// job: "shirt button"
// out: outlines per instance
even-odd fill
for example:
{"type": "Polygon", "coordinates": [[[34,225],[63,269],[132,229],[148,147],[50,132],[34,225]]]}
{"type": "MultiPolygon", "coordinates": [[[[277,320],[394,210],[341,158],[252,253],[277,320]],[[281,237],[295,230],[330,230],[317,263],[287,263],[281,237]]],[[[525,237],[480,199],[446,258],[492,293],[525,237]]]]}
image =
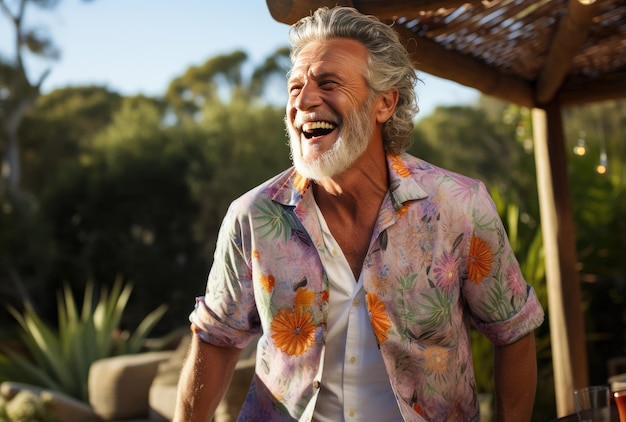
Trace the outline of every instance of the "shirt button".
{"type": "Polygon", "coordinates": [[[354,299],[352,303],[354,307],[358,307],[360,304],[360,300],[358,299],[354,299]]]}
{"type": "Polygon", "coordinates": [[[356,357],[352,356],[349,360],[351,364],[352,362],[352,364],[356,363],[356,359],[357,361],[356,357]]]}
{"type": "Polygon", "coordinates": [[[348,413],[348,416],[351,417],[355,417],[356,415],[356,414],[355,410],[351,409],[350,409],[348,413]]]}
{"type": "Polygon", "coordinates": [[[313,382],[313,388],[315,389],[319,389],[320,387],[320,382],[316,380],[316,381],[313,382]]]}
{"type": "Polygon", "coordinates": [[[333,249],[332,254],[335,258],[336,257],[340,254],[339,253],[337,249],[333,249]]]}

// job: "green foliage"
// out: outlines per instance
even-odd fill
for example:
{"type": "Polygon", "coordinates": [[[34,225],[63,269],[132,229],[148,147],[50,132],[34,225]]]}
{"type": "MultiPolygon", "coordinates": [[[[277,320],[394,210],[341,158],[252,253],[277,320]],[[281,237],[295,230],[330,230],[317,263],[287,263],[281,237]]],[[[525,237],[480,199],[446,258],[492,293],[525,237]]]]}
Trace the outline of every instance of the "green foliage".
{"type": "Polygon", "coordinates": [[[87,284],[80,312],[69,288],[66,286],[58,298],[58,329],[54,329],[39,316],[30,303],[26,303],[22,314],[12,307],[10,311],[21,327],[22,340],[28,351],[28,358],[15,351],[4,347],[0,360],[0,381],[11,381],[24,382],[57,391],[63,392],[80,400],[88,402],[87,380],[90,365],[96,360],[113,355],[135,353],[141,351],[144,340],[164,314],[167,308],[163,305],[149,313],[131,334],[121,329],[122,315],[128,303],[132,290],[130,283],[125,285],[118,279],[111,290],[103,289],[98,299],[95,303],[94,283],[87,284]],[[14,379],[17,372],[24,379],[14,379]]]}
{"type": "MultiPolygon", "coordinates": [[[[164,128],[160,111],[152,102],[135,98],[124,100],[121,109],[114,114],[111,124],[94,138],[92,147],[82,155],[79,162],[66,165],[57,178],[51,180],[42,199],[42,212],[51,225],[55,242],[55,271],[51,276],[68,282],[75,287],[82,285],[82,279],[92,279],[102,284],[118,275],[132,282],[141,295],[140,300],[132,304],[128,318],[135,321],[160,303],[168,302],[171,307],[172,322],[179,326],[188,314],[193,291],[185,290],[188,280],[202,280],[206,273],[206,264],[201,253],[201,246],[194,238],[193,227],[199,211],[198,205],[193,201],[187,180],[190,167],[196,160],[199,137],[189,139],[174,128],[164,128]]],[[[161,329],[172,329],[161,325],[161,329]]]]}
{"type": "MultiPolygon", "coordinates": [[[[124,98],[106,126],[80,149],[79,159],[66,162],[54,177],[49,177],[41,198],[41,214],[48,222],[54,244],[50,279],[66,281],[75,287],[81,286],[84,279],[91,279],[103,284],[119,274],[132,282],[142,296],[131,308],[128,319],[134,321],[159,304],[168,301],[171,311],[158,328],[165,332],[184,324],[193,304],[193,297],[203,291],[218,228],[230,202],[245,191],[290,165],[282,120],[284,110],[268,106],[252,106],[245,96],[233,95],[230,104],[212,101],[204,106],[196,119],[170,125],[161,104],[144,97],[124,98]]],[[[85,104],[83,96],[77,96],[79,103],[85,104]]],[[[40,111],[42,117],[57,118],[40,111]]],[[[45,96],[42,103],[51,103],[45,96]]],[[[51,114],[58,107],[49,107],[51,114]]]]}
{"type": "Polygon", "coordinates": [[[573,206],[580,265],[580,272],[587,274],[592,274],[611,279],[621,280],[623,286],[626,282],[626,262],[623,258],[626,254],[626,155],[626,121],[623,117],[626,113],[626,101],[610,101],[587,106],[567,109],[564,114],[565,126],[568,142],[568,155],[570,183],[573,200],[573,206]],[[608,168],[607,174],[599,174],[596,170],[602,152],[606,152],[608,168]],[[581,140],[586,145],[586,154],[582,156],[574,155],[573,149],[581,140]]]}
{"type": "Polygon", "coordinates": [[[198,235],[207,241],[205,255],[210,258],[220,223],[230,202],[241,194],[290,166],[289,151],[287,146],[283,121],[284,109],[268,106],[252,107],[244,96],[235,96],[228,104],[215,103],[207,104],[196,129],[204,137],[203,144],[199,149],[203,160],[194,162],[189,181],[193,196],[202,207],[197,223],[198,235]]]}
{"type": "Polygon", "coordinates": [[[247,104],[259,99],[265,90],[267,83],[279,75],[284,82],[289,55],[289,48],[279,48],[265,60],[263,64],[255,68],[251,76],[247,78],[243,71],[248,55],[242,51],[235,51],[229,54],[220,55],[209,59],[200,65],[190,67],[181,75],[171,81],[165,95],[165,101],[180,122],[186,122],[196,120],[198,116],[209,104],[214,105],[221,102],[227,103],[235,97],[245,98],[247,104]]]}
{"type": "Polygon", "coordinates": [[[51,414],[50,406],[50,402],[44,398],[28,390],[21,390],[9,401],[0,398],[0,422],[58,422],[57,418],[51,414]]]}
{"type": "MultiPolygon", "coordinates": [[[[45,291],[45,279],[50,270],[49,266],[50,258],[53,254],[53,245],[49,229],[46,223],[42,220],[36,198],[25,196],[16,196],[0,192],[0,296],[3,305],[11,304],[16,306],[26,299],[40,303],[44,302],[45,297],[40,294],[45,291]]],[[[13,320],[7,312],[0,312],[0,333],[6,331],[13,320]]]]}
{"type": "Polygon", "coordinates": [[[111,92],[104,88],[89,86],[91,87],[74,87],[55,90],[39,98],[34,108],[24,116],[24,120],[19,133],[21,142],[23,167],[29,170],[24,172],[21,184],[23,190],[39,196],[50,181],[67,163],[79,160],[91,148],[95,135],[111,123],[114,112],[119,109],[122,99],[119,94],[111,92]]]}
{"type": "Polygon", "coordinates": [[[570,183],[575,224],[578,259],[577,266],[581,275],[581,295],[584,318],[590,383],[605,384],[608,376],[606,364],[608,359],[626,354],[626,254],[626,164],[626,118],[626,100],[605,102],[569,108],[564,111],[564,129],[566,133],[570,183]],[[607,171],[603,174],[596,172],[603,154],[606,154],[607,171]],[[574,155],[574,147],[580,143],[584,144],[587,152],[583,155],[574,155]]]}

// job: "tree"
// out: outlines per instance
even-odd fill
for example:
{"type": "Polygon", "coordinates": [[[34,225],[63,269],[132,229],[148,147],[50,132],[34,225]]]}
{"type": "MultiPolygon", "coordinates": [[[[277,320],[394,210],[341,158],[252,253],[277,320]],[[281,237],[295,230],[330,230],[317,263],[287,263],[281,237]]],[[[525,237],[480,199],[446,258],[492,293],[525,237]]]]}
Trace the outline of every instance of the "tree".
{"type": "Polygon", "coordinates": [[[193,169],[190,181],[195,198],[201,205],[202,211],[199,216],[198,225],[200,236],[206,242],[205,256],[211,257],[220,223],[231,201],[249,189],[290,166],[289,149],[287,145],[283,121],[284,109],[265,105],[252,107],[244,97],[236,96],[227,104],[212,103],[205,106],[198,128],[204,135],[203,152],[203,162],[193,169]]]}
{"type": "Polygon", "coordinates": [[[56,282],[67,281],[77,290],[89,279],[101,286],[111,284],[118,276],[134,284],[140,298],[129,310],[129,321],[137,322],[151,309],[166,301],[179,323],[184,320],[191,294],[184,286],[188,280],[203,279],[206,269],[198,241],[193,236],[193,225],[199,209],[194,202],[187,183],[188,169],[196,155],[196,138],[189,139],[176,128],[168,128],[163,125],[163,112],[151,98],[132,97],[123,99],[121,108],[114,114],[112,122],[95,137],[91,148],[84,152],[81,161],[67,163],[62,171],[50,181],[42,199],[42,213],[52,228],[55,247],[54,266],[50,275],[56,282]]]}
{"type": "Polygon", "coordinates": [[[217,230],[228,205],[236,196],[290,165],[283,121],[284,109],[265,104],[262,96],[265,91],[262,81],[278,75],[279,62],[287,57],[283,52],[269,58],[247,77],[241,55],[235,54],[211,78],[199,76],[194,67],[183,75],[197,75],[192,78],[176,78],[181,98],[195,91],[203,98],[195,112],[180,106],[180,118],[172,118],[172,112],[180,102],[144,97],[123,97],[102,87],[80,87],[59,89],[39,97],[29,112],[25,114],[19,133],[22,147],[22,161],[27,164],[22,180],[23,191],[19,197],[30,199],[28,213],[0,195],[0,203],[6,211],[0,215],[0,254],[0,282],[3,296],[16,308],[26,294],[42,314],[50,316],[53,310],[45,299],[64,281],[79,292],[88,280],[99,286],[110,285],[118,275],[134,284],[138,295],[128,322],[136,321],[145,312],[166,300],[171,306],[162,328],[185,321],[193,295],[201,293],[212,255],[217,230]]]}
{"type": "Polygon", "coordinates": [[[7,190],[13,194],[18,192],[21,175],[21,167],[20,150],[18,130],[26,112],[31,108],[40,94],[42,84],[51,70],[49,68],[32,80],[25,66],[25,55],[30,54],[46,59],[55,59],[60,54],[51,39],[40,31],[27,27],[26,22],[26,10],[29,5],[33,5],[42,9],[52,9],[57,6],[60,0],[0,0],[0,9],[14,30],[14,59],[8,61],[0,59],[0,130],[0,141],[3,145],[2,178],[7,190]]]}
{"type": "Polygon", "coordinates": [[[122,105],[122,96],[103,87],[88,86],[86,87],[71,87],[55,90],[39,97],[34,107],[25,115],[19,133],[21,142],[22,162],[27,170],[23,172],[21,185],[24,190],[38,196],[45,190],[46,185],[66,164],[80,160],[82,156],[90,151],[95,136],[111,123],[114,114],[122,105]]]}
{"type": "Polygon", "coordinates": [[[198,113],[208,104],[215,104],[215,102],[227,102],[235,96],[242,97],[251,102],[260,100],[265,90],[267,82],[278,75],[284,78],[287,68],[287,62],[289,55],[289,48],[280,48],[270,55],[261,66],[255,68],[251,76],[247,78],[244,72],[244,65],[249,57],[242,51],[235,51],[229,54],[220,55],[209,59],[201,65],[189,67],[184,74],[172,80],[165,95],[165,101],[179,121],[199,118],[198,113]]]}
{"type": "MultiPolygon", "coordinates": [[[[3,305],[10,304],[17,308],[25,298],[38,305],[38,310],[45,313],[50,307],[50,303],[43,300],[52,289],[50,275],[53,270],[55,257],[51,226],[41,213],[40,199],[57,175],[70,165],[74,165],[91,148],[94,135],[110,123],[113,113],[121,104],[121,97],[103,88],[90,87],[60,89],[39,97],[32,108],[24,115],[19,133],[23,153],[21,159],[25,163],[20,195],[16,195],[0,189],[0,202],[2,211],[0,215],[0,295],[3,299],[3,305]]],[[[0,323],[9,316],[0,311],[0,323]]]]}

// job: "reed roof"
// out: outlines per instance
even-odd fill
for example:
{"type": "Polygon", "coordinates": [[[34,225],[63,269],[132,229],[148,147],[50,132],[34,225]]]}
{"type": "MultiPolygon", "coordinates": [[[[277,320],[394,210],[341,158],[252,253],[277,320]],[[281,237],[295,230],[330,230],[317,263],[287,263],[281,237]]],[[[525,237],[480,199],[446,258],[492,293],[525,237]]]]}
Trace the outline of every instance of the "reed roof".
{"type": "Polygon", "coordinates": [[[556,100],[563,104],[581,103],[626,97],[626,0],[588,0],[363,0],[355,1],[295,0],[266,0],[270,12],[276,21],[291,24],[321,6],[331,7],[337,4],[354,7],[363,13],[377,16],[381,20],[394,26],[411,54],[416,69],[474,88],[486,94],[529,107],[539,106],[556,100]]]}

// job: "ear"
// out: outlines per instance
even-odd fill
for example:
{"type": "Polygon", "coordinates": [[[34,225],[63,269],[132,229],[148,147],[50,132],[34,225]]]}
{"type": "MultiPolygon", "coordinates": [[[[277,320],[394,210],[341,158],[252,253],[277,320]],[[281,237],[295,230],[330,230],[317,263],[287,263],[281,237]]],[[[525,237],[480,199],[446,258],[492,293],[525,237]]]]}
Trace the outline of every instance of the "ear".
{"type": "Polygon", "coordinates": [[[392,87],[387,91],[379,94],[377,101],[376,118],[377,123],[383,124],[390,119],[394,112],[399,98],[399,93],[397,87],[392,87]]]}

